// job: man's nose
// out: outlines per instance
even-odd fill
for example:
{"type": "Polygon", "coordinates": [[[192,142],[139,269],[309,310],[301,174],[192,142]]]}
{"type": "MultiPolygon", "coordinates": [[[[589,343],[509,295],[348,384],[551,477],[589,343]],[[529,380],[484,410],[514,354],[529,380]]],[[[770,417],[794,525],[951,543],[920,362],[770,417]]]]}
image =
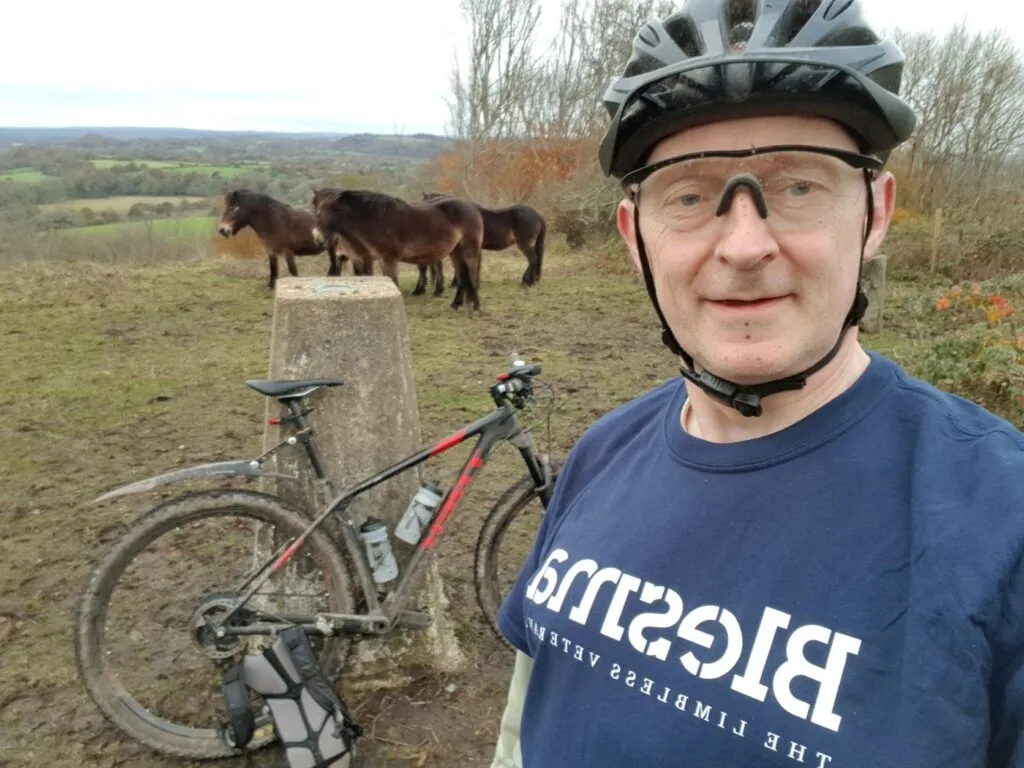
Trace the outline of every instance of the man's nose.
{"type": "Polygon", "coordinates": [[[744,186],[738,186],[731,195],[731,200],[727,200],[728,209],[721,215],[722,229],[715,248],[715,256],[728,262],[735,268],[742,270],[753,268],[764,259],[773,257],[778,253],[779,247],[769,224],[769,219],[762,218],[761,209],[753,193],[744,186]]]}

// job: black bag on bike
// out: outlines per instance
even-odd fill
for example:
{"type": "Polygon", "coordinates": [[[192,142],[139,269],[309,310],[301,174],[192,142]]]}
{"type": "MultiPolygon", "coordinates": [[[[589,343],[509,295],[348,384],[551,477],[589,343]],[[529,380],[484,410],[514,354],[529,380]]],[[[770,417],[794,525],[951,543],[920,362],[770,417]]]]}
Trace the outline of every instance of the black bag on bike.
{"type": "Polygon", "coordinates": [[[232,747],[244,748],[254,736],[255,719],[250,707],[249,690],[258,693],[267,703],[290,768],[348,768],[353,765],[356,741],[363,731],[352,719],[347,708],[320,667],[304,632],[300,627],[289,627],[281,632],[271,647],[258,655],[248,655],[224,676],[223,691],[231,723],[225,730],[225,738],[232,747]]]}

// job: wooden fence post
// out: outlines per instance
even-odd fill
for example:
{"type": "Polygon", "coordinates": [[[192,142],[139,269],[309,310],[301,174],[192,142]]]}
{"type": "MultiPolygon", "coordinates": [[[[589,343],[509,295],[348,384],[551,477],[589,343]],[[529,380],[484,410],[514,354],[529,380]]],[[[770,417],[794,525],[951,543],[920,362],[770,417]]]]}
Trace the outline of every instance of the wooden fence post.
{"type": "Polygon", "coordinates": [[[935,273],[937,265],[941,237],[942,219],[943,213],[942,208],[937,208],[934,213],[932,237],[932,245],[930,267],[930,272],[935,273]]]}

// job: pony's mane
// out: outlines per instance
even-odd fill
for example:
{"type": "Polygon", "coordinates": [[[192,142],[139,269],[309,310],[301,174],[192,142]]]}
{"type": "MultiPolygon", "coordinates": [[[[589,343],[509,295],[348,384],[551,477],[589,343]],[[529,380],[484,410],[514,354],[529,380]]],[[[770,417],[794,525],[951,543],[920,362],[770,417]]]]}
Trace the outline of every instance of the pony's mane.
{"type": "Polygon", "coordinates": [[[264,193],[243,189],[232,191],[237,197],[240,205],[244,205],[258,207],[274,207],[289,208],[290,206],[264,193]]]}
{"type": "Polygon", "coordinates": [[[368,190],[344,190],[338,198],[352,207],[359,215],[370,216],[381,216],[386,215],[393,210],[401,210],[409,207],[405,201],[385,194],[368,190]]]}

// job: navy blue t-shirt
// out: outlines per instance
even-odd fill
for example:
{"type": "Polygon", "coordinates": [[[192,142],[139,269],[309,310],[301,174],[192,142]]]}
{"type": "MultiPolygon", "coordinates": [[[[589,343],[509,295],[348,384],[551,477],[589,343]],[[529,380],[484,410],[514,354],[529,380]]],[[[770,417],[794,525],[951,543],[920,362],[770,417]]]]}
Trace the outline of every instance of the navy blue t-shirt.
{"type": "Polygon", "coordinates": [[[823,768],[956,768],[1024,766],[1024,434],[983,409],[912,378],[891,361],[871,352],[871,365],[851,389],[804,420],[772,436],[731,444],[713,444],[685,434],[678,419],[686,394],[681,379],[671,381],[604,417],[584,435],[568,459],[523,574],[500,612],[500,627],[512,643],[535,660],[521,720],[524,768],[749,768],[802,765],[823,768]]]}

